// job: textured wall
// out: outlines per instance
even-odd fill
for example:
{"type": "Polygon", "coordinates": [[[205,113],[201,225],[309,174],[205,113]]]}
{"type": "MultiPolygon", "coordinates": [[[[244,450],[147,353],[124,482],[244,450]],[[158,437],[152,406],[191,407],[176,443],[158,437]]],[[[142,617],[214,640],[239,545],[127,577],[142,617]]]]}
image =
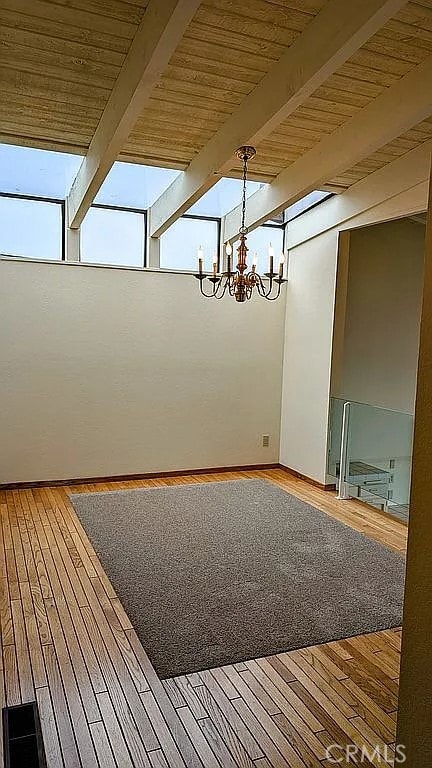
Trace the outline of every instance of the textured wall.
{"type": "Polygon", "coordinates": [[[284,300],[272,304],[257,299],[243,306],[228,299],[217,303],[199,296],[197,282],[189,275],[163,274],[65,264],[4,261],[0,261],[0,341],[1,365],[0,388],[1,413],[0,482],[97,476],[278,461],[283,336],[284,300]],[[270,448],[261,448],[262,434],[270,434],[270,448]]]}

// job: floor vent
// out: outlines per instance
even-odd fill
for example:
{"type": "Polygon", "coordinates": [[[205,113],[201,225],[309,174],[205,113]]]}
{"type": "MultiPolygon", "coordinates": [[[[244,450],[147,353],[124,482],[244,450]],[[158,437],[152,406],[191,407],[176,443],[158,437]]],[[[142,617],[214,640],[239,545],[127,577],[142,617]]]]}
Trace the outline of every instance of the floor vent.
{"type": "Polygon", "coordinates": [[[28,704],[4,708],[3,713],[4,748],[5,768],[46,768],[46,762],[37,703],[33,702],[28,704]]]}

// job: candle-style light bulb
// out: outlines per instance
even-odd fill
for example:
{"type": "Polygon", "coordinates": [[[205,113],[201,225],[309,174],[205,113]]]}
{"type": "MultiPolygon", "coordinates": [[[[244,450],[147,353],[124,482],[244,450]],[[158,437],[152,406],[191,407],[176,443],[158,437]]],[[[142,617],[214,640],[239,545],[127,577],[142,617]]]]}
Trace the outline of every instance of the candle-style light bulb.
{"type": "Polygon", "coordinates": [[[232,253],[233,251],[232,246],[230,242],[226,242],[225,250],[227,258],[227,272],[230,274],[232,271],[232,253]]]}
{"type": "Polygon", "coordinates": [[[258,256],[257,252],[254,252],[252,266],[252,271],[255,272],[256,270],[257,265],[258,261],[258,256]]]}
{"type": "Polygon", "coordinates": [[[285,256],[284,252],[281,252],[279,263],[279,278],[282,278],[283,274],[283,270],[285,261],[285,256]]]}
{"type": "Polygon", "coordinates": [[[274,264],[274,249],[271,243],[270,242],[268,251],[269,257],[269,272],[271,276],[273,274],[274,264]]]}

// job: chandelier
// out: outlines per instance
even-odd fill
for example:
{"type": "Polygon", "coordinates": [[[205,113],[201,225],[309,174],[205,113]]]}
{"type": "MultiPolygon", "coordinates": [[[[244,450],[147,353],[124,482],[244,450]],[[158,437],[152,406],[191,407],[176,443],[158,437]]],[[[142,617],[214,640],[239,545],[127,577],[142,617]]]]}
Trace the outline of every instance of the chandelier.
{"type": "Polygon", "coordinates": [[[203,272],[204,253],[201,245],[198,251],[198,262],[199,270],[195,277],[199,280],[201,294],[208,298],[222,299],[227,292],[239,302],[244,302],[252,297],[256,293],[263,298],[269,300],[275,300],[280,296],[281,285],[287,281],[284,277],[284,269],[285,255],[281,253],[277,271],[274,271],[274,250],[271,243],[268,250],[269,264],[269,270],[261,276],[257,271],[258,257],[255,253],[250,270],[247,264],[247,234],[248,230],[245,225],[246,207],[247,162],[257,154],[255,148],[251,146],[242,146],[236,151],[236,155],[243,163],[242,213],[239,233],[238,262],[234,271],[232,261],[233,250],[231,243],[227,242],[225,247],[226,261],[226,271],[220,271],[220,257],[217,253],[213,257],[213,270],[209,273],[203,272]],[[204,291],[209,284],[209,292],[204,291]]]}

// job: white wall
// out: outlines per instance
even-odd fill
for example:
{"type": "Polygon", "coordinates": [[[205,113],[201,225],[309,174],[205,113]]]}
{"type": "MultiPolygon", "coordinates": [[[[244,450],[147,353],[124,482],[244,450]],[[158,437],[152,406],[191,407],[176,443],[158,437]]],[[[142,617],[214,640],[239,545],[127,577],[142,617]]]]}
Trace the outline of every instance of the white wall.
{"type": "Polygon", "coordinates": [[[320,482],[325,482],[327,431],[335,290],[338,232],[333,230],[292,250],[289,257],[287,303],[283,376],[280,462],[320,482]]]}
{"type": "Polygon", "coordinates": [[[416,393],[416,380],[422,295],[425,227],[407,218],[351,231],[343,351],[338,379],[333,389],[334,396],[397,410],[413,413],[416,393]]]}
{"type": "Polygon", "coordinates": [[[284,313],[285,301],[271,303],[256,299],[242,306],[229,299],[218,302],[200,297],[197,282],[189,275],[164,274],[67,264],[52,264],[1,260],[0,265],[0,421],[0,482],[31,481],[273,462],[278,460],[284,313]],[[270,434],[270,448],[261,448],[262,434],[270,434]]]}

